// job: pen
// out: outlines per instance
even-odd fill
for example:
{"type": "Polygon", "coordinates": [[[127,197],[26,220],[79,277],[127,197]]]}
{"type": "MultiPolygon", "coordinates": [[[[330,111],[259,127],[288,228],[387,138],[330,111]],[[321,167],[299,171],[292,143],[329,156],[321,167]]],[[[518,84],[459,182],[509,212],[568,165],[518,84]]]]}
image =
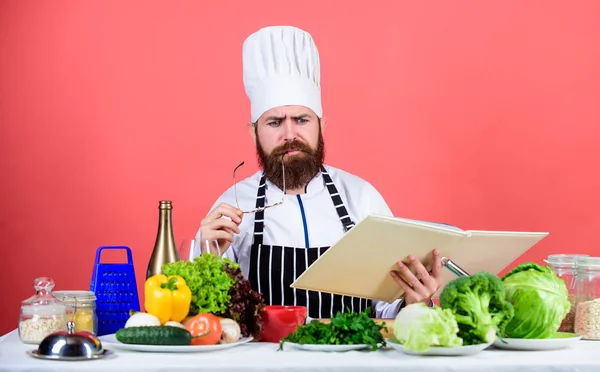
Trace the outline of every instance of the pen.
{"type": "Polygon", "coordinates": [[[471,275],[461,268],[448,258],[442,256],[441,260],[442,264],[448,269],[456,275],[459,276],[469,276],[471,275]]]}

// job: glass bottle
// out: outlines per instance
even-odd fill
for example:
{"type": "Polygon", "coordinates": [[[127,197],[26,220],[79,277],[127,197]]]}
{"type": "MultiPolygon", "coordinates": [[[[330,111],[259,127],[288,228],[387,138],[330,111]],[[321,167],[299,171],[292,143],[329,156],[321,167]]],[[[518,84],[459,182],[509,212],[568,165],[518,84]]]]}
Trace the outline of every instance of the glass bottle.
{"type": "Polygon", "coordinates": [[[556,254],[552,255],[549,255],[546,261],[548,267],[555,272],[558,277],[564,281],[567,287],[569,300],[571,307],[569,311],[563,320],[558,330],[560,332],[574,332],[574,325],[576,305],[576,295],[577,291],[576,284],[576,277],[577,273],[576,269],[578,260],[583,257],[589,257],[588,255],[568,254],[556,254]]]}
{"type": "Polygon", "coordinates": [[[22,301],[18,328],[18,333],[22,342],[30,344],[39,344],[47,336],[54,332],[67,330],[66,305],[54,296],[51,292],[55,285],[54,281],[50,278],[46,277],[35,278],[33,283],[36,293],[31,297],[22,301]]]}
{"type": "Polygon", "coordinates": [[[65,290],[61,291],[54,291],[53,294],[67,305],[67,320],[73,320],[75,328],[74,329],[75,332],[82,331],[87,331],[97,335],[98,321],[96,311],[96,297],[94,293],[95,292],[79,290],[65,290]]]}
{"type": "Polygon", "coordinates": [[[578,259],[577,270],[577,296],[574,332],[588,340],[600,340],[600,257],[587,257],[578,259]]]}
{"type": "Polygon", "coordinates": [[[167,263],[179,261],[179,256],[174,237],[172,225],[172,205],[171,201],[159,201],[159,225],[156,239],[152,254],[147,269],[146,279],[157,274],[162,273],[161,266],[167,263]]]}

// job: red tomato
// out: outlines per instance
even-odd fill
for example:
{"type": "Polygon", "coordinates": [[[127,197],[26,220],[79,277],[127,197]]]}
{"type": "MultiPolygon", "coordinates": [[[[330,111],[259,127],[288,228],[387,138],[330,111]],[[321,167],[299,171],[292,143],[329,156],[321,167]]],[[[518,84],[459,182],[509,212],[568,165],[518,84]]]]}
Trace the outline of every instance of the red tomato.
{"type": "Polygon", "coordinates": [[[202,313],[194,316],[186,322],[186,328],[191,334],[193,338],[191,344],[194,345],[214,345],[218,343],[222,335],[222,327],[219,318],[212,314],[208,313],[202,313]]]}

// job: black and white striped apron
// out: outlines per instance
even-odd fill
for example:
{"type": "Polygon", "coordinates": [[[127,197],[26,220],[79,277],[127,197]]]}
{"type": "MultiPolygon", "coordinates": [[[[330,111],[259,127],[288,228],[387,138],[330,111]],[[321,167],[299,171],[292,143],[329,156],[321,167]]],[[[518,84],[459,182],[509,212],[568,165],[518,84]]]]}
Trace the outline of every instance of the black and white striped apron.
{"type": "MultiPolygon", "coordinates": [[[[301,248],[263,244],[264,218],[265,211],[255,213],[255,220],[253,242],[251,249],[249,272],[249,279],[253,289],[263,294],[266,305],[295,305],[307,307],[307,315],[312,318],[331,318],[338,312],[344,312],[348,310],[355,312],[361,312],[372,305],[369,299],[291,288],[290,286],[295,280],[299,276],[330,247],[301,248]]],[[[324,181],[341,222],[346,232],[355,225],[350,218],[336,187],[328,173],[323,167],[322,174],[324,181]]],[[[261,208],[265,206],[266,178],[264,175],[260,181],[257,195],[256,208],[261,208]]],[[[334,276],[330,280],[337,280],[334,276]]]]}

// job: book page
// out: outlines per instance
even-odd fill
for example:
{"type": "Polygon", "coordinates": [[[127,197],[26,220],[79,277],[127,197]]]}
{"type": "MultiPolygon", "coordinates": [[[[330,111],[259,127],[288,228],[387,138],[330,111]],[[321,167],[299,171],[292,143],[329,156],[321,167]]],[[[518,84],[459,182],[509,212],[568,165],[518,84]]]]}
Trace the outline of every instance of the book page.
{"type": "Polygon", "coordinates": [[[312,265],[292,284],[293,288],[304,289],[392,302],[403,294],[403,290],[390,275],[390,271],[397,270],[396,262],[400,260],[406,261],[407,256],[412,254],[419,258],[429,270],[431,266],[433,249],[437,248],[442,255],[452,255],[454,245],[467,236],[466,232],[449,227],[434,227],[430,224],[401,219],[371,215],[361,221],[347,233],[312,265]]]}
{"type": "MultiPolygon", "coordinates": [[[[548,232],[512,232],[467,230],[469,236],[458,243],[453,250],[452,255],[448,257],[461,268],[471,275],[481,271],[486,271],[498,275],[513,262],[517,259],[530,248],[548,235],[548,232]]],[[[443,277],[443,282],[446,283],[450,280],[456,278],[456,275],[444,268],[443,277]]],[[[442,287],[435,296],[437,297],[441,293],[442,287]]]]}

